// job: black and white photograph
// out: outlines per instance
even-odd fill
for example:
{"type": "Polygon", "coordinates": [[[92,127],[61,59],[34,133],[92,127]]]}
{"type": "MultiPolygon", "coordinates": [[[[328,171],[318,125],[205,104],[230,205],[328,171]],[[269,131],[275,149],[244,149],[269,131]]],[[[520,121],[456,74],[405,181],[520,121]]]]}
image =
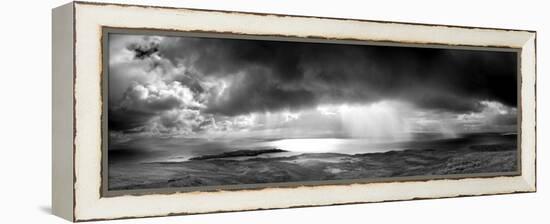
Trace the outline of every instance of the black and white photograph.
{"type": "Polygon", "coordinates": [[[108,191],[227,186],[335,181],[374,181],[386,178],[429,178],[515,174],[519,173],[518,136],[518,51],[512,49],[470,48],[444,46],[381,44],[372,45],[367,42],[335,42],[304,39],[292,40],[263,40],[250,37],[244,39],[181,34],[109,32],[103,56],[107,62],[104,78],[107,88],[104,98],[108,141],[106,145],[108,191]]]}

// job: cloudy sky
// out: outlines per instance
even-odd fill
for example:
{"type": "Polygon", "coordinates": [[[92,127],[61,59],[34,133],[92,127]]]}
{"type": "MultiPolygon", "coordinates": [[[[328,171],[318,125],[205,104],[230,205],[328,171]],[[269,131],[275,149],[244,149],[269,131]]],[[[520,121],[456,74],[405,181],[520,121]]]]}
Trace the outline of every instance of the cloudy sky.
{"type": "Polygon", "coordinates": [[[469,132],[515,132],[517,111],[516,81],[516,53],[439,49],[372,46],[203,38],[150,36],[109,34],[109,132],[113,141],[124,141],[144,137],[223,138],[250,137],[282,138],[293,137],[388,137],[420,132],[433,132],[453,135],[469,132]]]}

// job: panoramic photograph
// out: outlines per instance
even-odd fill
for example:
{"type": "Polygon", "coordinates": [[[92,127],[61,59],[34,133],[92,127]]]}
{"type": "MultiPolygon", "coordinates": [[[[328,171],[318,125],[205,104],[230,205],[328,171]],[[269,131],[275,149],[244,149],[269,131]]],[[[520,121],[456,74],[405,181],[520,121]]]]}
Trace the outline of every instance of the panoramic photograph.
{"type": "Polygon", "coordinates": [[[240,39],[163,35],[140,35],[128,33],[108,33],[105,56],[108,63],[104,76],[106,83],[106,158],[107,189],[113,191],[197,187],[246,186],[252,184],[296,183],[342,181],[376,180],[391,178],[438,178],[460,175],[477,176],[518,172],[518,52],[489,49],[463,49],[440,46],[386,46],[351,43],[306,42],[240,39]]]}

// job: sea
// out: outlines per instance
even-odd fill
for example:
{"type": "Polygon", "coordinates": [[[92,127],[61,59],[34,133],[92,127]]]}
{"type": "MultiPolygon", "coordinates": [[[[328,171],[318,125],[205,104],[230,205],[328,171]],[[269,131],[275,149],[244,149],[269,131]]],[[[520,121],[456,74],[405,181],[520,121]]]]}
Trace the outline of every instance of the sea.
{"type": "Polygon", "coordinates": [[[517,144],[517,133],[472,133],[449,136],[433,133],[415,133],[412,137],[383,139],[377,138],[264,138],[215,139],[195,138],[144,138],[117,144],[110,145],[108,151],[108,164],[167,162],[184,162],[194,157],[218,154],[231,151],[243,150],[281,149],[288,152],[266,154],[262,154],[257,157],[272,157],[291,156],[306,153],[329,153],[358,154],[405,150],[423,149],[452,150],[460,149],[476,145],[507,144],[517,144]]]}

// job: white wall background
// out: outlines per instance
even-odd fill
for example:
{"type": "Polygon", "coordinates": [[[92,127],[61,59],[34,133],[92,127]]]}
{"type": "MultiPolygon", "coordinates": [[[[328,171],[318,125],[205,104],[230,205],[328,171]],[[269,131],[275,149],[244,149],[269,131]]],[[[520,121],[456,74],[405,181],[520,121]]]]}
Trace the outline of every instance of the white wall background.
{"type": "MultiPolygon", "coordinates": [[[[517,1],[482,1],[476,0],[446,1],[396,0],[354,1],[343,0],[322,2],[301,0],[265,1],[248,1],[242,0],[220,1],[209,0],[181,1],[110,0],[120,3],[149,4],[168,6],[288,14],[427,23],[537,30],[538,34],[537,46],[538,66],[538,193],[382,203],[324,207],[201,215],[110,221],[109,223],[305,223],[497,223],[538,223],[549,220],[548,207],[550,203],[550,160],[548,150],[550,143],[550,110],[547,98],[550,93],[550,79],[547,75],[550,67],[550,6],[543,1],[525,0],[517,1]]],[[[66,0],[34,1],[22,1],[5,1],[0,8],[0,78],[0,173],[0,223],[64,223],[65,221],[52,215],[50,203],[51,177],[51,80],[51,8],[64,4],[66,0]]]]}

